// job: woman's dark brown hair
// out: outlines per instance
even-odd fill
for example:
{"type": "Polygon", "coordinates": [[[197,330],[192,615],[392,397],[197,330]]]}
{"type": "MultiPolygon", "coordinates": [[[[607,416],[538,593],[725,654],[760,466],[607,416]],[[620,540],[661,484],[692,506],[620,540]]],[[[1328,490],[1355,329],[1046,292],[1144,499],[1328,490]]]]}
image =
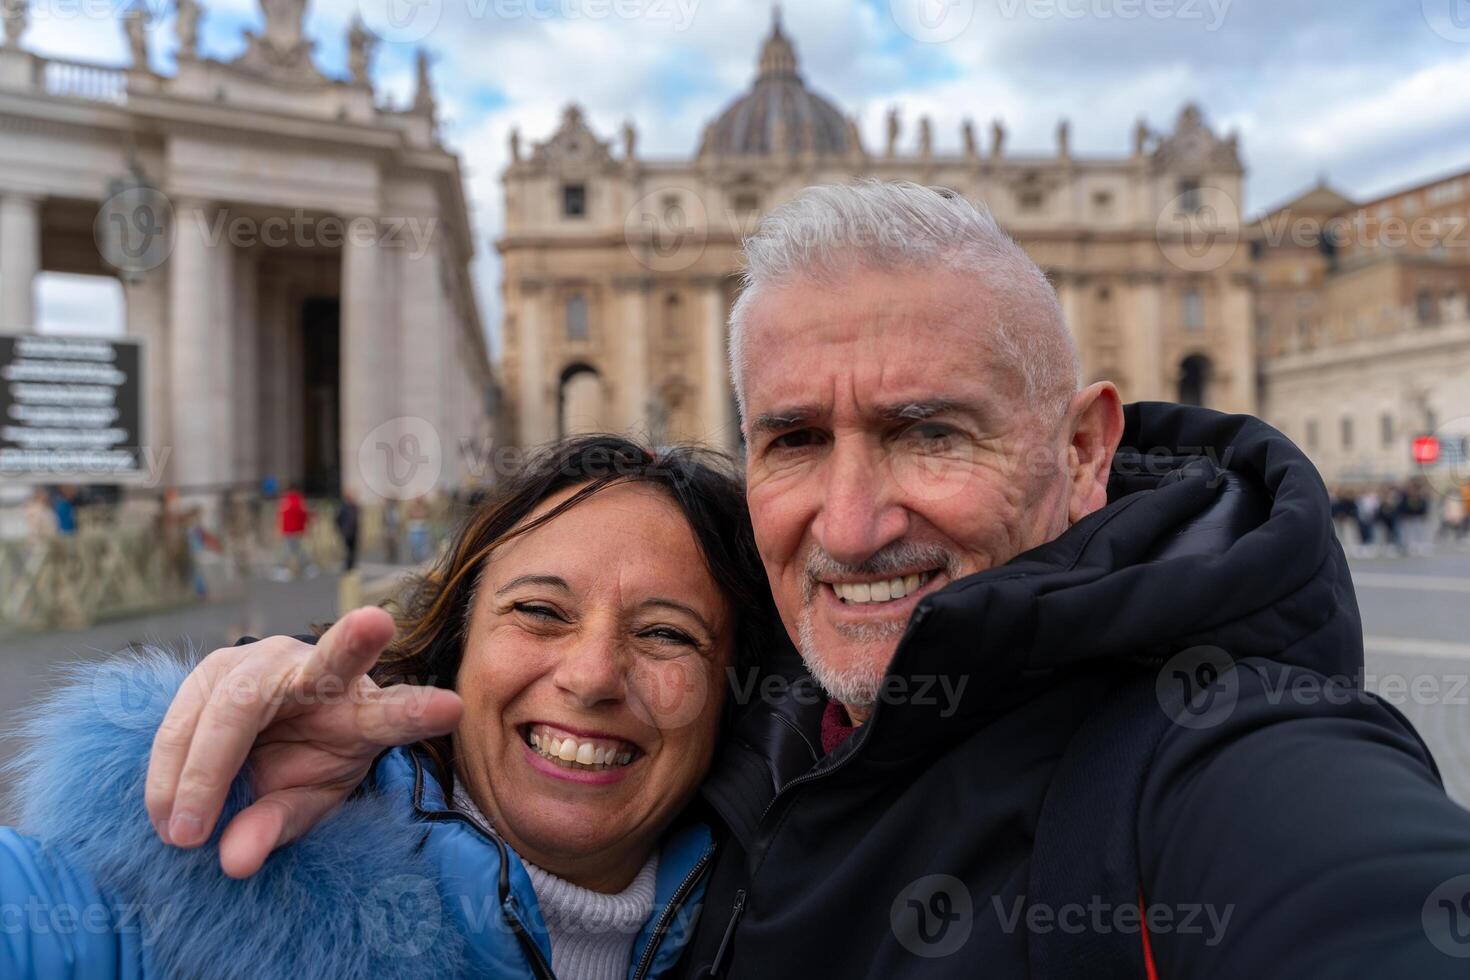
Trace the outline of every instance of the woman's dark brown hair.
{"type": "MultiPolygon", "coordinates": [[[[619,435],[589,435],[565,439],[536,453],[518,473],[503,481],[467,515],[434,568],[411,584],[397,612],[398,635],[373,672],[373,679],[382,686],[399,683],[426,684],[452,689],[459,672],[480,573],[498,546],[549,521],[609,486],[634,482],[659,488],[679,508],[693,531],[712,576],[730,604],[736,625],[732,676],[742,676],[756,663],[775,623],[774,605],[755,545],[741,480],[731,459],[713,451],[683,446],[655,452],[619,435]],[[525,520],[543,501],[570,488],[578,488],[566,500],[532,521],[525,520]]],[[[447,797],[452,792],[454,752],[450,735],[420,744],[433,762],[447,797]]]]}

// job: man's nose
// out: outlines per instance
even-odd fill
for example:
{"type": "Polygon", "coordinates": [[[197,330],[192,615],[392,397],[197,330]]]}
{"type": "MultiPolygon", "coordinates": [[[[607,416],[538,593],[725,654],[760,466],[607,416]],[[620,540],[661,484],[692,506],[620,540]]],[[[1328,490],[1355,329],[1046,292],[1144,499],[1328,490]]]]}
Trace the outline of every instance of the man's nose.
{"type": "Polygon", "coordinates": [[[553,674],[554,684],[581,707],[588,708],[624,699],[625,694],[625,655],[618,638],[609,631],[590,631],[581,635],[565,653],[553,674]]]}
{"type": "Polygon", "coordinates": [[[853,441],[847,445],[837,445],[827,460],[827,475],[820,512],[812,527],[816,541],[832,559],[849,564],[859,564],[890,544],[903,538],[908,530],[909,519],[898,489],[878,454],[853,441]]]}

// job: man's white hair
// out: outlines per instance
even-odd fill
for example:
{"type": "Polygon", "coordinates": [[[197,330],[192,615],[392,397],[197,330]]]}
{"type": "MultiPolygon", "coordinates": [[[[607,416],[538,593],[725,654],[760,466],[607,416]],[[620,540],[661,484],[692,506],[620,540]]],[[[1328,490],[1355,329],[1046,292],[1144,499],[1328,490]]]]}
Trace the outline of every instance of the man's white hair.
{"type": "Polygon", "coordinates": [[[1066,326],[1055,293],[1042,270],[997,224],[986,206],[973,204],[956,192],[905,182],[864,179],[850,185],[815,185],[767,215],[743,245],[745,254],[744,289],[729,317],[729,354],[731,375],[742,419],[747,415],[743,384],[744,326],[750,310],[768,287],[806,278],[830,282],[856,269],[947,269],[973,273],[976,290],[984,293],[997,314],[994,344],[1019,372],[1027,400],[1045,416],[1060,417],[1078,387],[1080,370],[1078,351],[1066,326]]]}

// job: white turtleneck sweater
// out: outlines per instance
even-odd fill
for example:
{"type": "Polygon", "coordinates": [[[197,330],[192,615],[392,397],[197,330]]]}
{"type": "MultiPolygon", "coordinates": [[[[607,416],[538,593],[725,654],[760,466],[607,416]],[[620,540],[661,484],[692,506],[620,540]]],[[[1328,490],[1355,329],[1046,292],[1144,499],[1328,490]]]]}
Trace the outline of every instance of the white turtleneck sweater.
{"type": "MultiPolygon", "coordinates": [[[[637,934],[653,912],[658,855],[656,850],[626,889],[613,895],[580,887],[522,859],[529,876],[550,935],[552,954],[552,969],[561,980],[620,980],[627,976],[637,934]]],[[[463,782],[455,781],[454,806],[477,819],[487,827],[494,827],[464,790],[463,782]]]]}

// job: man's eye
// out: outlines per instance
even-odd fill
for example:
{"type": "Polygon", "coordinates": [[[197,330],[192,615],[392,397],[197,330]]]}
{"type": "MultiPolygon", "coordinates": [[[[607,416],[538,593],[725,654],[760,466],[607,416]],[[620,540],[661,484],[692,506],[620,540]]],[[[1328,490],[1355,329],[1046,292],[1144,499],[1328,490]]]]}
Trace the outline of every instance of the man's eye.
{"type": "Polygon", "coordinates": [[[810,429],[803,429],[785,433],[774,438],[770,444],[770,448],[777,450],[786,450],[806,448],[816,444],[818,440],[817,433],[810,429]]]}
{"type": "Polygon", "coordinates": [[[936,445],[947,444],[959,434],[954,427],[942,423],[928,422],[921,422],[913,425],[906,432],[907,436],[926,445],[936,445]]]}

